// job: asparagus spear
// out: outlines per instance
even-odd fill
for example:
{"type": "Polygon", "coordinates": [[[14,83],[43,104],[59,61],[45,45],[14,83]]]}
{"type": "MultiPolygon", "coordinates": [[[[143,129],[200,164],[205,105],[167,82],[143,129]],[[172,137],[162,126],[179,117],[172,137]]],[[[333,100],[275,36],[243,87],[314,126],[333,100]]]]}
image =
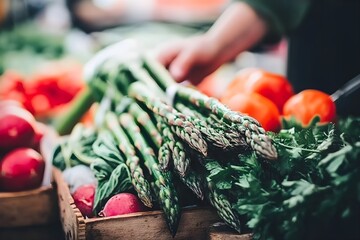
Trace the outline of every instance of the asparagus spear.
{"type": "MultiPolygon", "coordinates": [[[[226,107],[214,98],[210,98],[193,89],[178,86],[176,97],[186,103],[192,104],[197,107],[209,110],[212,113],[238,130],[245,137],[246,141],[257,154],[268,159],[277,159],[278,155],[276,150],[272,143],[270,138],[265,133],[265,131],[255,119],[232,111],[226,107]]],[[[176,83],[165,68],[155,60],[145,56],[143,59],[143,64],[145,68],[163,90],[165,90],[176,83]]]]}
{"type": "Polygon", "coordinates": [[[204,191],[203,187],[204,185],[202,179],[199,174],[198,174],[190,167],[189,167],[185,176],[183,176],[178,173],[177,174],[179,175],[179,179],[194,193],[195,193],[198,198],[202,200],[204,199],[204,191]]]}
{"type": "Polygon", "coordinates": [[[245,139],[239,134],[240,133],[225,123],[220,122],[214,119],[214,116],[211,116],[212,114],[208,117],[202,115],[202,114],[191,108],[186,106],[182,102],[178,102],[174,105],[179,111],[193,118],[196,123],[194,124],[201,126],[199,129],[206,136],[206,140],[210,141],[215,146],[219,147],[219,148],[228,150],[247,146],[245,139]],[[204,121],[198,121],[202,119],[204,121]]]}
{"type": "Polygon", "coordinates": [[[173,160],[174,167],[177,172],[180,176],[185,176],[187,170],[190,164],[190,159],[186,156],[185,149],[183,143],[178,140],[173,134],[170,129],[163,120],[160,116],[157,116],[157,125],[159,130],[162,134],[164,139],[164,144],[166,144],[169,148],[171,154],[171,158],[169,159],[173,160]]]}
{"type": "Polygon", "coordinates": [[[162,142],[162,137],[156,127],[153,123],[150,117],[137,103],[134,102],[129,105],[128,112],[134,117],[137,122],[143,126],[149,135],[155,146],[160,146],[162,142]]]}
{"type": "Polygon", "coordinates": [[[145,104],[154,114],[162,116],[168,125],[171,126],[171,130],[180,138],[184,141],[192,148],[196,150],[205,156],[207,155],[207,143],[203,138],[200,131],[195,127],[193,123],[187,120],[186,116],[180,113],[168,105],[165,104],[149,93],[148,93],[145,85],[139,82],[135,82],[130,85],[129,90],[129,95],[139,101],[145,104]]]}
{"type": "MultiPolygon", "coordinates": [[[[162,136],[156,126],[152,122],[150,117],[137,103],[133,102],[130,106],[128,110],[131,115],[135,118],[136,122],[142,126],[146,131],[150,137],[153,143],[158,150],[158,159],[160,168],[163,172],[169,169],[170,161],[172,160],[172,156],[171,156],[174,143],[169,137],[169,133],[165,132],[161,132],[162,136]]],[[[169,131],[171,129],[166,129],[169,131]]]]}
{"type": "MultiPolygon", "coordinates": [[[[138,123],[142,125],[146,131],[153,133],[154,134],[150,134],[156,147],[159,148],[158,155],[158,159],[160,168],[164,171],[169,169],[170,161],[174,159],[174,167],[178,170],[174,172],[179,175],[180,180],[201,199],[205,198],[204,197],[203,184],[200,178],[193,170],[189,168],[190,160],[187,156],[184,160],[186,152],[184,148],[174,148],[175,144],[175,138],[160,116],[156,116],[157,124],[159,130],[155,129],[151,121],[151,126],[145,127],[143,123],[148,123],[150,119],[149,115],[140,107],[137,104],[137,107],[129,110],[129,112],[134,116],[140,116],[147,115],[147,117],[140,118],[147,121],[140,121],[140,122],[136,119],[138,123]],[[163,137],[163,142],[157,141],[160,132],[163,137]],[[184,164],[181,162],[185,160],[184,164]],[[185,172],[187,173],[185,176],[185,172]]],[[[177,143],[180,144],[179,140],[177,143]]]]}
{"type": "Polygon", "coordinates": [[[160,168],[162,171],[166,171],[169,170],[170,166],[170,162],[172,161],[172,155],[171,157],[172,152],[171,147],[170,145],[174,143],[170,142],[164,142],[161,146],[158,151],[158,159],[160,168]]]}
{"type": "Polygon", "coordinates": [[[188,88],[183,87],[179,87],[177,92],[177,96],[183,100],[187,100],[189,103],[193,104],[198,107],[204,108],[209,110],[218,117],[232,126],[237,128],[240,133],[245,137],[246,141],[256,153],[267,159],[277,159],[278,155],[276,150],[272,143],[271,139],[265,134],[265,131],[256,120],[248,116],[245,116],[238,113],[232,111],[215,99],[206,96],[195,90],[188,88]]]}
{"type": "Polygon", "coordinates": [[[208,197],[210,202],[217,210],[218,215],[231,227],[239,232],[241,231],[241,225],[239,220],[235,213],[233,211],[230,203],[226,197],[225,195],[219,193],[212,187],[210,182],[208,182],[208,188],[209,192],[208,193],[208,197]]]}
{"type": "Polygon", "coordinates": [[[139,164],[139,159],[136,155],[136,153],[130,142],[128,140],[125,133],[120,126],[116,117],[114,114],[110,112],[106,114],[105,121],[106,126],[113,134],[119,145],[120,149],[125,156],[126,160],[126,164],[129,168],[131,173],[132,179],[132,183],[139,197],[144,204],[149,207],[152,207],[152,203],[150,186],[148,182],[145,178],[142,170],[139,164]]]}
{"type": "Polygon", "coordinates": [[[172,177],[170,172],[160,172],[158,164],[153,149],[149,147],[145,140],[142,136],[140,132],[140,128],[136,124],[133,117],[129,114],[125,113],[120,116],[120,121],[121,125],[126,132],[128,136],[133,142],[139,153],[143,159],[146,166],[153,177],[154,178],[156,187],[159,191],[159,200],[166,217],[168,226],[173,236],[175,235],[177,230],[180,218],[180,208],[178,200],[177,193],[174,186],[172,182],[172,177]]]}

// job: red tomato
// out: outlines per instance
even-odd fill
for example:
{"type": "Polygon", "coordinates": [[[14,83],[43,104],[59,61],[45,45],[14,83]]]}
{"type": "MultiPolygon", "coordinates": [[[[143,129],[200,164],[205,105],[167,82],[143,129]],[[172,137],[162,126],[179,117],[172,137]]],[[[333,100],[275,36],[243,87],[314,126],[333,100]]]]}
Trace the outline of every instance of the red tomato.
{"type": "Polygon", "coordinates": [[[228,106],[231,110],[240,112],[248,115],[258,120],[265,130],[270,131],[278,131],[280,128],[280,115],[278,110],[275,104],[268,99],[256,93],[239,93],[224,101],[223,103],[228,106]]]}
{"type": "Polygon", "coordinates": [[[288,81],[284,76],[268,72],[260,69],[254,68],[249,68],[239,71],[239,72],[228,86],[222,98],[223,99],[231,98],[231,97],[240,92],[249,93],[257,93],[271,100],[277,107],[280,113],[281,112],[284,104],[290,97],[294,95],[293,90],[291,85],[288,81]]]}
{"type": "Polygon", "coordinates": [[[316,90],[309,89],[301,92],[295,95],[288,100],[285,104],[283,109],[283,113],[285,117],[289,117],[293,116],[305,126],[309,124],[312,119],[316,116],[320,116],[320,122],[325,123],[334,121],[336,117],[336,107],[334,103],[329,95],[323,92],[316,90]]]}
{"type": "Polygon", "coordinates": [[[212,74],[202,80],[197,86],[196,86],[198,90],[208,96],[217,98],[218,97],[217,88],[218,84],[214,74],[212,74]]]}
{"type": "Polygon", "coordinates": [[[0,81],[0,99],[13,100],[17,101],[23,105],[26,105],[27,97],[25,93],[25,88],[23,80],[24,80],[22,76],[16,72],[12,71],[7,71],[1,76],[0,81]]]}

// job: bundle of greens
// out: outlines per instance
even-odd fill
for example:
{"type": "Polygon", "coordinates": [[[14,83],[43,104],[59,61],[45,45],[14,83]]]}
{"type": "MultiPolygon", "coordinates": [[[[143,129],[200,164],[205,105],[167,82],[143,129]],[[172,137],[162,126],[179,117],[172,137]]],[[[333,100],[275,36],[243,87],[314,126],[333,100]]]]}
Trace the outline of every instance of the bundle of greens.
{"type": "MultiPolygon", "coordinates": [[[[179,194],[177,185],[180,181],[200,199],[204,199],[216,209],[220,218],[238,232],[252,231],[256,239],[289,239],[306,238],[311,239],[348,234],[359,234],[353,224],[359,219],[359,167],[360,151],[359,126],[360,120],[356,119],[340,122],[336,128],[333,124],[319,125],[316,118],[306,129],[291,122],[284,122],[285,128],[278,134],[266,132],[255,119],[232,111],[216,100],[208,97],[192,89],[177,85],[166,70],[154,60],[146,57],[138,64],[117,64],[113,62],[98,69],[98,75],[90,82],[88,94],[93,94],[98,101],[111,102],[105,110],[100,107],[99,111],[102,121],[97,122],[97,140],[92,144],[93,152],[111,166],[108,171],[100,165],[96,175],[98,179],[105,179],[118,168],[117,164],[125,164],[129,173],[113,184],[126,185],[129,176],[133,188],[147,207],[158,205],[163,209],[170,232],[175,236],[181,213],[179,194]],[[165,96],[169,89],[175,91],[175,97],[169,101],[165,96]],[[93,151],[98,146],[107,147],[106,151],[93,151]],[[104,130],[109,137],[100,137],[104,130]]],[[[63,121],[68,124],[76,123],[79,113],[77,107],[89,104],[77,102],[63,121]]],[[[113,186],[97,196],[106,199],[115,191],[130,191],[124,187],[118,188],[113,186]]],[[[104,200],[98,199],[99,207],[104,200]]]]}
{"type": "Polygon", "coordinates": [[[360,119],[347,119],[345,123],[340,121],[338,130],[333,125],[319,126],[314,123],[306,129],[296,127],[281,131],[279,134],[273,135],[273,139],[279,154],[279,160],[270,164],[262,161],[251,153],[240,156],[238,164],[229,164],[225,166],[220,166],[215,162],[211,162],[207,166],[211,173],[209,177],[222,191],[228,193],[233,201],[233,208],[246,222],[249,231],[253,232],[253,239],[357,239],[360,235],[357,225],[360,219],[360,197],[359,193],[360,185],[360,136],[359,131],[360,119]]]}

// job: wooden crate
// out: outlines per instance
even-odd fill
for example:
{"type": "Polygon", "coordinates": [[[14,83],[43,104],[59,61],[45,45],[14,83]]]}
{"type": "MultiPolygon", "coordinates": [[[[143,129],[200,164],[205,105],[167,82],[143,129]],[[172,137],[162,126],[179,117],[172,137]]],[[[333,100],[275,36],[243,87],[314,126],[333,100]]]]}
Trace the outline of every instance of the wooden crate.
{"type": "Polygon", "coordinates": [[[220,221],[214,209],[202,208],[183,209],[180,224],[176,236],[173,238],[167,228],[162,211],[155,211],[135,213],[112,217],[85,219],[81,214],[78,208],[75,207],[74,201],[70,194],[69,188],[62,178],[60,171],[56,171],[54,175],[58,186],[58,194],[60,209],[61,220],[66,239],[92,240],[94,239],[98,240],[107,239],[105,240],[118,239],[135,240],[139,239],[143,240],[152,239],[160,240],[171,239],[177,240],[184,239],[189,240],[193,239],[195,240],[208,239],[209,235],[208,231],[210,226],[214,223],[220,221]]]}
{"type": "Polygon", "coordinates": [[[209,240],[251,240],[251,234],[240,234],[226,226],[222,224],[220,225],[214,225],[209,228],[209,240]]]}
{"type": "Polygon", "coordinates": [[[45,225],[56,223],[58,220],[58,206],[56,194],[56,188],[52,186],[44,186],[33,190],[18,192],[0,192],[0,228],[8,228],[21,227],[45,225]]]}

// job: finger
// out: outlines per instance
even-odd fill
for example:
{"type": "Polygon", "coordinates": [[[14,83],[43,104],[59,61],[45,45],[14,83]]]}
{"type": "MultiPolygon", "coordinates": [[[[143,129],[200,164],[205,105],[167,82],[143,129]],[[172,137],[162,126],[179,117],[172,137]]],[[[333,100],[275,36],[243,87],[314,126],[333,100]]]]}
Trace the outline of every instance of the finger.
{"type": "Polygon", "coordinates": [[[177,57],[173,60],[169,67],[169,70],[171,74],[175,79],[178,82],[184,81],[190,70],[196,62],[197,61],[196,56],[196,52],[192,49],[188,48],[180,52],[177,57]]]}
{"type": "Polygon", "coordinates": [[[166,45],[164,45],[157,50],[155,54],[155,58],[162,64],[166,67],[168,67],[171,63],[177,56],[179,53],[181,49],[181,44],[179,43],[170,43],[166,45]]]}
{"type": "Polygon", "coordinates": [[[214,65],[207,65],[209,66],[201,65],[203,66],[198,66],[190,70],[186,79],[187,80],[191,82],[192,84],[197,85],[202,81],[203,81],[205,77],[206,77],[212,73],[217,69],[214,65]]]}

